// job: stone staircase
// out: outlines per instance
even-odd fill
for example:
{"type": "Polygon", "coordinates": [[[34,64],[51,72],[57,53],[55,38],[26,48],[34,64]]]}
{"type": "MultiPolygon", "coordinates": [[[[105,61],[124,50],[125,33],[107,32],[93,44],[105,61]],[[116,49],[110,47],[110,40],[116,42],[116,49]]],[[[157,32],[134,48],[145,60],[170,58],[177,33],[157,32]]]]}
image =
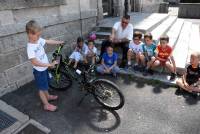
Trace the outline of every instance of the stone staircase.
{"type": "MultiPolygon", "coordinates": [[[[181,19],[176,16],[172,16],[168,14],[163,14],[155,13],[151,14],[145,13],[130,13],[131,17],[130,23],[132,23],[134,27],[134,30],[137,30],[142,32],[143,33],[147,32],[147,31],[152,33],[153,37],[153,39],[157,42],[160,36],[165,34],[169,36],[170,38],[169,45],[170,45],[174,48],[173,55],[175,59],[177,68],[177,73],[179,74],[183,74],[185,66],[189,62],[190,54],[195,51],[199,51],[200,53],[200,24],[194,23],[191,22],[186,19],[181,19]]],[[[107,18],[101,21],[97,27],[96,28],[97,42],[96,40],[97,48],[100,48],[102,40],[108,38],[108,37],[111,33],[112,26],[113,26],[115,22],[119,21],[120,20],[119,16],[114,18],[107,18]]]]}

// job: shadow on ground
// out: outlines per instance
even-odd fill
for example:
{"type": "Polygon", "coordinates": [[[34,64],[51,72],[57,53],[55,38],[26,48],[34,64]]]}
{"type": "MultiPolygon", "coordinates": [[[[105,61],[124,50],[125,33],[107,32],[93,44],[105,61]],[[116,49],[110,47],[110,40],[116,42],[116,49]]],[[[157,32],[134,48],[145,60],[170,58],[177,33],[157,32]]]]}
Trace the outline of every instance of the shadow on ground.
{"type": "Polygon", "coordinates": [[[193,120],[199,121],[200,117],[198,113],[199,108],[198,99],[181,97],[181,98],[173,94],[177,90],[157,81],[146,80],[128,75],[124,75],[120,76],[116,79],[108,75],[98,77],[109,79],[116,83],[120,88],[125,97],[125,104],[123,108],[117,111],[112,111],[104,109],[98,105],[98,103],[94,100],[93,96],[87,96],[82,103],[78,105],[84,94],[83,92],[79,90],[78,85],[74,81],[71,88],[65,91],[61,92],[51,90],[51,93],[59,95],[59,100],[52,103],[58,106],[59,110],[54,113],[43,111],[42,106],[38,97],[36,88],[33,81],[30,83],[11,93],[6,94],[5,96],[1,97],[2,100],[15,107],[19,110],[52,130],[52,134],[95,134],[108,133],[112,134],[121,133],[126,134],[131,132],[138,133],[150,133],[159,134],[164,132],[169,133],[189,133],[192,127],[192,131],[200,131],[198,127],[194,129],[193,125],[198,126],[198,123],[194,124],[193,120]]]}
{"type": "Polygon", "coordinates": [[[39,99],[37,95],[37,90],[35,86],[34,87],[34,82],[32,82],[11,93],[9,93],[1,98],[3,100],[15,107],[20,111],[28,115],[32,118],[51,129],[52,133],[61,134],[64,132],[69,133],[80,133],[83,131],[87,131],[86,128],[95,132],[110,132],[115,130],[119,126],[121,121],[120,117],[116,111],[108,110],[101,107],[94,99],[91,95],[87,96],[79,106],[80,101],[84,95],[84,92],[79,90],[76,83],[69,89],[65,91],[55,91],[51,90],[50,93],[59,95],[59,101],[51,102],[59,107],[58,111],[54,113],[48,112],[43,111],[42,106],[39,99]]]}

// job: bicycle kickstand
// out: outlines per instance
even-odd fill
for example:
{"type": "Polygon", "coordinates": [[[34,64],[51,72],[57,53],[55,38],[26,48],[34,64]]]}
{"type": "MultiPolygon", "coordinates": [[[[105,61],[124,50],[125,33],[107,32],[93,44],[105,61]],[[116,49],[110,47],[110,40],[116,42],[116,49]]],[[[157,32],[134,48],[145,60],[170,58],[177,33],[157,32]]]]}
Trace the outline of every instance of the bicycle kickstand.
{"type": "Polygon", "coordinates": [[[85,98],[85,97],[89,95],[89,93],[84,93],[86,94],[82,97],[77,106],[80,106],[83,101],[85,98]]]}

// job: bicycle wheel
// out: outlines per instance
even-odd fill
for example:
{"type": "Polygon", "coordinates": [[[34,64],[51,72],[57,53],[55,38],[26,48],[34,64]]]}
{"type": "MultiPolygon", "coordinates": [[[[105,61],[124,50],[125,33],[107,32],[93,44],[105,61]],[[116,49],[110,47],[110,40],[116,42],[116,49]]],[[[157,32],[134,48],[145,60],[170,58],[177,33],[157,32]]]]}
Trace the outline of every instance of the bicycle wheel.
{"type": "Polygon", "coordinates": [[[124,97],[123,95],[119,89],[117,85],[110,81],[105,79],[97,79],[93,84],[95,89],[93,90],[93,94],[98,103],[102,105],[104,107],[108,109],[115,110],[117,110],[123,107],[124,103],[125,99],[124,101],[124,97]]]}
{"type": "Polygon", "coordinates": [[[50,70],[49,72],[51,76],[49,83],[49,86],[53,89],[61,91],[64,91],[71,87],[72,83],[72,79],[65,73],[64,72],[60,72],[56,74],[56,71],[54,70],[50,70]]]}

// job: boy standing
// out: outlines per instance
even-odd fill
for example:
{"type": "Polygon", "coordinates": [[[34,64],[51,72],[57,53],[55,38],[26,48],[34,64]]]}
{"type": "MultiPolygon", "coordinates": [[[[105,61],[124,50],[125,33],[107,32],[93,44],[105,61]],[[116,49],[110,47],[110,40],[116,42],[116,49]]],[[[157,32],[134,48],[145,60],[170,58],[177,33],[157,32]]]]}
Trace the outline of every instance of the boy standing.
{"type": "Polygon", "coordinates": [[[55,60],[53,63],[49,63],[47,56],[44,49],[44,45],[47,44],[53,45],[54,44],[58,45],[59,44],[63,44],[64,42],[62,41],[46,40],[40,37],[42,29],[36,21],[32,20],[26,24],[26,31],[28,36],[28,40],[27,49],[28,58],[31,62],[33,66],[33,72],[37,87],[39,90],[39,96],[44,106],[44,110],[50,111],[54,111],[58,108],[57,107],[49,103],[50,100],[55,100],[59,97],[55,95],[50,95],[48,92],[49,87],[48,84],[49,76],[48,71],[48,67],[54,67],[57,63],[55,60]]]}

